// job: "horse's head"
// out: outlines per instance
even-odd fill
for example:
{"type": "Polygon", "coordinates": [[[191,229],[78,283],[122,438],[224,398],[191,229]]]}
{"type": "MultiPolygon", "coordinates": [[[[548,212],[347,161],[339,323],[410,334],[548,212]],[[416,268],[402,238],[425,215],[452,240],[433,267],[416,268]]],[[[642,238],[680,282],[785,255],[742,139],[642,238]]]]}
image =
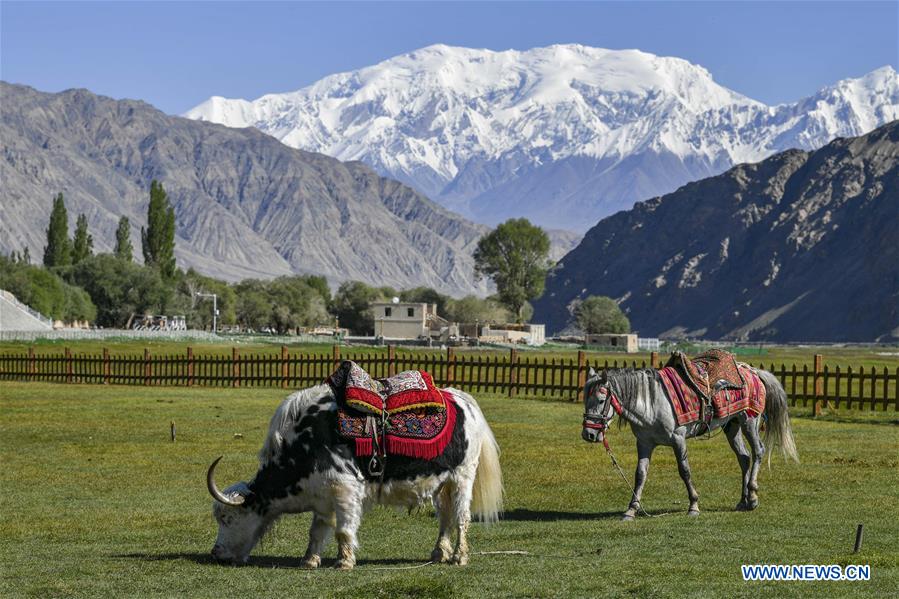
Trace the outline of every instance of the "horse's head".
{"type": "Polygon", "coordinates": [[[213,558],[217,561],[223,563],[242,564],[246,562],[251,551],[265,531],[265,520],[258,510],[254,509],[255,495],[247,484],[243,482],[233,485],[222,491],[218,489],[214,477],[214,470],[221,456],[210,465],[207,474],[207,484],[209,492],[215,500],[213,507],[213,513],[218,525],[218,534],[212,552],[213,558]]]}
{"type": "Polygon", "coordinates": [[[586,441],[594,443],[604,441],[605,432],[615,415],[621,411],[620,405],[610,389],[605,371],[598,373],[592,368],[590,368],[584,390],[584,416],[582,434],[582,438],[586,441]]]}

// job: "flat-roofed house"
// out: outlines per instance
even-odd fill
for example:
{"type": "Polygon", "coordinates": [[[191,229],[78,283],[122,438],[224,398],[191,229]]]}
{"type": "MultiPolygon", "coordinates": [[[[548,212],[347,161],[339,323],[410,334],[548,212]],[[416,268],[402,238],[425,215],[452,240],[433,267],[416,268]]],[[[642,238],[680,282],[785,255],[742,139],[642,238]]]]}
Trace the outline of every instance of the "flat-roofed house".
{"type": "Polygon", "coordinates": [[[458,336],[458,326],[437,315],[437,305],[425,303],[392,301],[394,302],[375,302],[371,304],[374,320],[374,336],[389,339],[418,339],[429,338],[447,340],[451,337],[458,336]]]}
{"type": "Polygon", "coordinates": [[[628,353],[634,353],[638,351],[638,338],[636,334],[586,334],[585,339],[585,345],[595,345],[610,348],[620,349],[628,353]]]}

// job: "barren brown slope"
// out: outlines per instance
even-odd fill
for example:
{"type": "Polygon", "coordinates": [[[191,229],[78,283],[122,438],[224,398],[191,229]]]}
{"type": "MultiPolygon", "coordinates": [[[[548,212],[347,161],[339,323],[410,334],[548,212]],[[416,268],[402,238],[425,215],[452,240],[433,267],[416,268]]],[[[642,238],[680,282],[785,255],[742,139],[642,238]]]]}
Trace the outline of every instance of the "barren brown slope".
{"type": "Polygon", "coordinates": [[[97,250],[110,250],[119,216],[127,215],[133,224],[132,241],[139,244],[139,228],[144,222],[150,180],[161,180],[176,208],[179,265],[232,280],[253,276],[273,276],[292,272],[322,274],[335,282],[350,279],[400,287],[426,285],[454,294],[485,292],[484,282],[475,281],[471,255],[475,242],[487,230],[447,211],[406,186],[379,176],[361,163],[344,163],[325,156],[292,149],[253,129],[236,129],[169,116],[140,101],[109,99],[80,89],[53,94],[43,93],[24,86],[0,83],[0,251],[29,249],[34,259],[40,260],[52,196],[63,191],[73,226],[76,214],[86,212],[97,250]]]}

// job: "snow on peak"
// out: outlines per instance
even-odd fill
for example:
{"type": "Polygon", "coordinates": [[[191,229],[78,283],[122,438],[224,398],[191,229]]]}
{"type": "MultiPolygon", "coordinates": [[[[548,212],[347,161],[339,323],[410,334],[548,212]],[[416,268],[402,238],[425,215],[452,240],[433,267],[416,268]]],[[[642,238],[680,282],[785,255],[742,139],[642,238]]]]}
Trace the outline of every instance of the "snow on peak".
{"type": "MultiPolygon", "coordinates": [[[[618,186],[592,193],[621,198],[670,190],[690,179],[718,173],[735,163],[760,160],[777,151],[793,147],[813,150],[837,136],[858,135],[899,117],[899,74],[887,66],[856,79],[847,79],[795,103],[770,107],[719,85],[705,68],[676,57],[661,57],[635,49],[613,50],[564,43],[525,50],[496,51],[435,44],[353,71],[331,75],[295,92],[265,95],[253,101],[211,98],[188,112],[184,116],[239,127],[254,126],[291,146],[330,155],[342,160],[361,160],[386,175],[410,184],[437,200],[467,201],[537,169],[569,158],[586,157],[605,165],[621,164],[630,157],[671,155],[683,165],[675,176],[669,163],[622,181],[635,189],[624,193],[618,186]]],[[[529,183],[536,199],[554,192],[529,183]]],[[[567,172],[566,178],[596,176],[567,172]]]]}

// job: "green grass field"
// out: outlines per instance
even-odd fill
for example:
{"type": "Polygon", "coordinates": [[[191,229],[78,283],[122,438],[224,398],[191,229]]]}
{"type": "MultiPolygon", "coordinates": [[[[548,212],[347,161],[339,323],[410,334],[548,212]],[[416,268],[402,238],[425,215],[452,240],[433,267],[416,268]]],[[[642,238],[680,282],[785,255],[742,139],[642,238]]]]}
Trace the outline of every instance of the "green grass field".
{"type": "MultiPolygon", "coordinates": [[[[243,354],[280,354],[280,344],[238,340],[221,342],[111,339],[102,341],[42,340],[31,342],[0,341],[0,354],[24,354],[33,346],[37,354],[61,354],[67,346],[76,354],[100,354],[105,347],[114,355],[127,354],[131,355],[142,354],[145,347],[154,355],[185,354],[187,346],[192,346],[197,355],[230,355],[234,346],[243,354]]],[[[746,347],[738,357],[743,361],[758,365],[796,364],[801,370],[802,365],[812,366],[814,354],[822,354],[828,367],[888,367],[891,371],[899,366],[899,346],[862,346],[842,347],[804,346],[766,346],[760,349],[746,347]]],[[[629,353],[587,350],[588,360],[627,363],[649,361],[649,352],[629,353]]],[[[549,346],[543,348],[520,348],[521,358],[539,359],[546,358],[576,358],[577,349],[549,346]]],[[[332,354],[332,344],[305,344],[299,343],[287,346],[292,354],[332,354]]],[[[340,350],[345,354],[386,354],[386,347],[358,346],[343,345],[340,350]]],[[[507,356],[508,349],[474,348],[456,348],[457,355],[473,354],[507,356]]],[[[397,354],[441,352],[439,348],[411,348],[397,347],[397,354]]]]}
{"type": "MultiPolygon", "coordinates": [[[[225,454],[217,476],[223,485],[251,475],[269,417],[285,393],[278,390],[234,390],[0,383],[0,483],[3,493],[0,521],[1,594],[5,596],[59,597],[232,596],[428,597],[485,596],[567,597],[798,596],[894,596],[899,582],[899,435],[895,412],[867,414],[863,420],[793,418],[802,465],[789,465],[777,458],[760,473],[760,508],[751,514],[731,511],[740,497],[737,462],[722,437],[690,443],[691,462],[703,512],[699,518],[686,517],[686,495],[669,451],[659,448],[643,498],[650,513],[674,513],[627,523],[618,520],[630,496],[600,447],[580,441],[580,405],[485,396],[478,397],[502,447],[507,496],[505,519],[494,526],[473,525],[471,536],[473,555],[469,567],[433,566],[410,569],[428,559],[437,526],[429,509],[413,514],[378,507],[367,515],[360,532],[359,566],[352,572],[300,570],[298,564],[307,539],[308,515],[287,516],[243,568],[215,566],[207,557],[216,533],[203,474],[212,458],[225,454]],[[742,582],[741,563],[802,564],[871,564],[870,582],[742,582]],[[865,523],[864,547],[858,555],[851,554],[856,523],[865,523]],[[479,551],[528,551],[530,555],[478,555],[479,551]],[[170,421],[177,425],[177,442],[169,441],[170,421]]],[[[631,432],[615,429],[609,440],[629,475],[635,462],[631,432]]],[[[332,543],[325,564],[333,563],[336,550],[332,543]]]]}

